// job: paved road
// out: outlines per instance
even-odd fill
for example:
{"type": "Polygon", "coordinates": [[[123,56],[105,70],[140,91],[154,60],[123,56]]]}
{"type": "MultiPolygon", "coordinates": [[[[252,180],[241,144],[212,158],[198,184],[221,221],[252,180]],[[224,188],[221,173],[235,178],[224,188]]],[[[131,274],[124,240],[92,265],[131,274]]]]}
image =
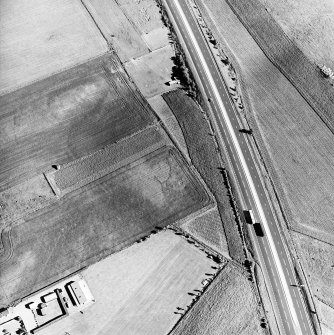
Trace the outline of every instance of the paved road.
{"type": "MultiPolygon", "coordinates": [[[[277,317],[279,321],[281,334],[287,334],[310,335],[314,334],[313,328],[309,320],[309,316],[299,286],[290,286],[298,284],[295,278],[295,272],[287,249],[280,235],[279,229],[276,224],[272,210],[248,144],[247,135],[239,132],[240,124],[227,90],[209,47],[186,1],[182,0],[165,0],[166,6],[178,34],[182,37],[186,48],[191,58],[206,94],[210,99],[220,139],[226,147],[237,183],[241,192],[240,196],[244,209],[253,209],[257,221],[261,223],[265,237],[257,236],[255,245],[262,269],[265,275],[266,285],[270,287],[271,297],[275,301],[277,317]]],[[[253,226],[249,226],[255,237],[253,226]]]]}

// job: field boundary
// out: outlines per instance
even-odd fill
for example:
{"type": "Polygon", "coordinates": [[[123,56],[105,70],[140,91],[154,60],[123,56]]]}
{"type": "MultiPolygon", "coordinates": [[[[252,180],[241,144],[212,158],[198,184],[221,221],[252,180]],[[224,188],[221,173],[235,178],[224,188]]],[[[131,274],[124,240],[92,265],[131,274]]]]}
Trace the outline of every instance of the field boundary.
{"type": "Polygon", "coordinates": [[[66,194],[86,185],[108,174],[141,158],[167,144],[162,133],[157,129],[159,128],[153,126],[145,129],[120,140],[119,142],[113,143],[103,148],[88,155],[75,160],[61,166],[59,170],[50,169],[44,173],[44,175],[54,192],[59,198],[66,194]],[[127,148],[134,149],[136,144],[141,142],[141,136],[145,136],[143,145],[138,152],[138,150],[132,153],[127,153],[127,148]],[[80,167],[85,168],[91,168],[93,164],[94,171],[91,174],[86,174],[82,171],[78,170],[80,167]],[[72,170],[74,177],[70,178],[70,184],[65,182],[64,187],[61,186],[62,182],[67,179],[72,170]],[[109,155],[116,159],[111,164],[107,164],[110,160],[109,155]],[[76,180],[76,177],[80,176],[80,171],[85,175],[76,180]],[[122,156],[126,151],[126,155],[122,157],[122,156]]]}

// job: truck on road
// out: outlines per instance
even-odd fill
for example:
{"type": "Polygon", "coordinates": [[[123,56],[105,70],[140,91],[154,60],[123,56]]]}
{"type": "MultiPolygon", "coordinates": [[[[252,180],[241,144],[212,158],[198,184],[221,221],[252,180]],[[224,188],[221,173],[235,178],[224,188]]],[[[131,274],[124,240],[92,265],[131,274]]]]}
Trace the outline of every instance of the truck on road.
{"type": "Polygon", "coordinates": [[[255,225],[253,224],[255,224],[255,220],[254,215],[252,210],[251,209],[249,210],[244,210],[244,215],[246,222],[247,223],[255,225]]]}
{"type": "Polygon", "coordinates": [[[262,237],[264,236],[264,233],[262,227],[260,223],[255,221],[255,219],[253,211],[251,209],[249,210],[244,210],[244,218],[245,216],[246,223],[252,224],[254,228],[256,235],[262,237]]]}

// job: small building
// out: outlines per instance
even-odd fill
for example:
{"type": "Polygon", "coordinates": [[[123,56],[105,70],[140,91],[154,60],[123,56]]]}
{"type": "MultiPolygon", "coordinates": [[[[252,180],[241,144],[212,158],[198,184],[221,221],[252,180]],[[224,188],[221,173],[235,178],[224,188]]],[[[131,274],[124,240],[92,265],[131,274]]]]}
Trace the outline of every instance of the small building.
{"type": "Polygon", "coordinates": [[[9,320],[5,322],[0,324],[0,334],[3,335],[12,335],[23,334],[27,334],[27,331],[23,322],[21,318],[20,317],[16,317],[14,318],[9,320]]]}
{"type": "Polygon", "coordinates": [[[71,299],[75,304],[76,305],[83,305],[86,301],[87,303],[87,298],[83,289],[82,285],[80,285],[80,282],[82,281],[77,281],[70,283],[68,286],[69,293],[71,294],[71,299]]]}

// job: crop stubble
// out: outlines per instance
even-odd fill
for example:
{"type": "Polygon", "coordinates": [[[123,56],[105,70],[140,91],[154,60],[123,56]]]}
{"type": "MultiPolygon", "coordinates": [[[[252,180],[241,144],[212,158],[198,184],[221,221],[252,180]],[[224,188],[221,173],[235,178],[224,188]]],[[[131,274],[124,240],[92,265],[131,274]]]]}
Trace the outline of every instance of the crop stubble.
{"type": "Polygon", "coordinates": [[[160,14],[159,9],[155,0],[147,0],[135,2],[132,0],[116,0],[120,7],[123,11],[131,23],[141,32],[141,36],[147,44],[151,50],[154,50],[163,47],[169,43],[168,38],[168,32],[167,28],[163,25],[160,14]]]}
{"type": "Polygon", "coordinates": [[[298,233],[292,233],[300,256],[303,262],[305,271],[307,273],[310,284],[316,297],[323,301],[332,307],[334,312],[334,294],[333,289],[334,267],[333,268],[334,262],[333,247],[326,243],[298,233]]]}
{"type": "Polygon", "coordinates": [[[163,227],[207,205],[211,200],[200,182],[194,177],[181,157],[176,150],[166,147],[158,150],[125,167],[124,167],[62,197],[58,202],[29,215],[2,231],[2,242],[5,246],[1,258],[1,286],[4,290],[1,295],[2,304],[7,304],[77,270],[127,246],[150,232],[155,226],[163,227]]]}
{"type": "Polygon", "coordinates": [[[174,51],[171,45],[168,45],[164,47],[138,58],[125,63],[125,68],[145,97],[148,98],[152,97],[170,90],[170,86],[165,85],[165,82],[171,81],[173,62],[171,59],[174,55],[174,51]]]}
{"type": "Polygon", "coordinates": [[[255,130],[254,135],[261,147],[262,154],[266,156],[266,163],[274,180],[276,188],[288,214],[291,226],[333,244],[332,220],[333,206],[334,172],[332,168],[334,164],[333,135],[323,122],[292,85],[267,58],[235,15],[225,1],[205,0],[202,12],[207,22],[213,22],[213,28],[220,38],[233,54],[238,64],[234,64],[238,71],[238,76],[243,82],[244,94],[247,94],[254,114],[248,113],[252,125],[255,130]],[[205,13],[208,9],[210,17],[205,13]],[[261,137],[256,134],[261,133],[261,137]]]}
{"type": "Polygon", "coordinates": [[[332,0],[322,0],[318,1],[308,0],[289,0],[285,1],[265,0],[259,0],[267,9],[287,35],[291,39],[295,42],[305,55],[317,64],[324,64],[334,70],[334,61],[333,57],[334,51],[334,17],[333,13],[334,7],[332,0]]]}
{"type": "Polygon", "coordinates": [[[107,54],[95,60],[58,74],[47,79],[4,96],[0,97],[0,147],[2,159],[0,163],[0,187],[1,191],[43,172],[53,164],[62,164],[84,156],[143,128],[154,121],[147,102],[130,86],[125,75],[119,72],[110,72],[113,60],[111,55],[107,54]]]}
{"type": "Polygon", "coordinates": [[[208,289],[194,306],[176,326],[170,335],[190,335],[194,334],[199,335],[204,335],[208,334],[213,335],[227,334],[234,335],[257,335],[267,333],[260,327],[260,320],[258,312],[258,303],[250,283],[245,275],[241,274],[237,268],[229,262],[214,280],[208,289]]]}

